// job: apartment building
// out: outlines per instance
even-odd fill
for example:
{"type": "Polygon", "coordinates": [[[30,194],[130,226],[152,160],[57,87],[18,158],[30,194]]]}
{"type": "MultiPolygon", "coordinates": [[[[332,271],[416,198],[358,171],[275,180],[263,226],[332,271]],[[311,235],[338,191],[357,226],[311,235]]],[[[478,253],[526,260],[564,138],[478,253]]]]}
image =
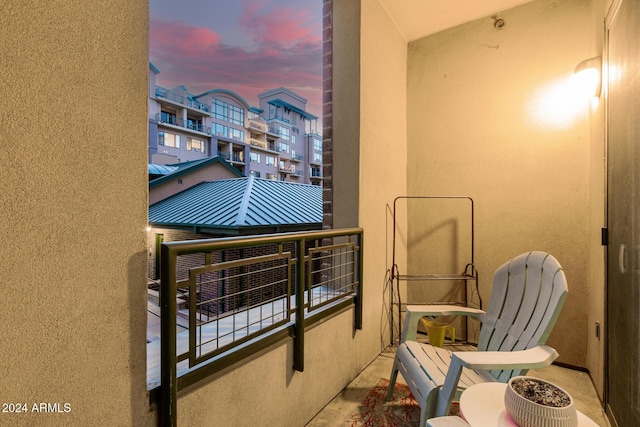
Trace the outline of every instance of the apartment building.
{"type": "Polygon", "coordinates": [[[237,93],[224,89],[214,89],[198,95],[190,94],[185,86],[168,89],[156,85],[156,76],[160,72],[153,64],[149,64],[149,164],[173,164],[211,157],[220,156],[247,176],[322,186],[322,138],[318,131],[318,117],[306,111],[306,99],[292,91],[283,87],[267,91],[258,95],[259,107],[252,106],[237,93]]]}

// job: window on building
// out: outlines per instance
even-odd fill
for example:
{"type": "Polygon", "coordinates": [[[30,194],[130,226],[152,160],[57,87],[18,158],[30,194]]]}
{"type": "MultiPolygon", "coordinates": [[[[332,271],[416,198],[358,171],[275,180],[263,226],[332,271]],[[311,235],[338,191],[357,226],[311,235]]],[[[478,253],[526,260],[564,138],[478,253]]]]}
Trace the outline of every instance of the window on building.
{"type": "Polygon", "coordinates": [[[316,138],[314,138],[313,142],[314,146],[314,150],[321,151],[322,151],[322,142],[320,139],[316,138]]]}
{"type": "Polygon", "coordinates": [[[258,153],[251,152],[250,155],[250,161],[253,163],[261,163],[261,155],[258,153]]]}
{"type": "Polygon", "coordinates": [[[214,98],[213,101],[213,107],[212,105],[214,119],[215,118],[222,120],[227,121],[228,121],[228,104],[225,102],[214,98]]]}
{"type": "Polygon", "coordinates": [[[322,154],[320,153],[314,153],[314,161],[317,163],[322,163],[322,154]]]}
{"type": "Polygon", "coordinates": [[[265,158],[265,162],[267,166],[275,166],[276,164],[276,158],[273,156],[266,155],[265,158]]]}
{"type": "Polygon", "coordinates": [[[250,171],[250,176],[252,176],[256,178],[260,178],[260,172],[258,171],[250,171]]]}
{"type": "Polygon", "coordinates": [[[229,128],[229,137],[240,141],[244,141],[244,132],[241,130],[233,128],[229,128]]]}
{"type": "Polygon", "coordinates": [[[180,148],[180,135],[178,135],[162,131],[158,132],[158,144],[169,147],[180,148]]]}
{"type": "Polygon", "coordinates": [[[220,124],[214,123],[212,126],[214,134],[219,136],[228,137],[228,127],[220,124]]]}
{"type": "Polygon", "coordinates": [[[187,150],[200,151],[200,152],[205,153],[205,142],[202,140],[191,138],[187,138],[187,147],[186,145],[187,150]]]}
{"type": "Polygon", "coordinates": [[[282,152],[288,153],[290,152],[290,148],[289,144],[283,143],[284,142],[279,142],[279,151],[282,152]]]}
{"type": "Polygon", "coordinates": [[[163,122],[170,124],[177,124],[177,122],[176,115],[173,113],[165,111],[162,111],[161,114],[160,120],[163,122]]]}
{"type": "Polygon", "coordinates": [[[234,124],[238,125],[243,126],[245,125],[244,118],[244,110],[241,108],[231,105],[229,107],[229,121],[234,124]]]}
{"type": "Polygon", "coordinates": [[[290,129],[286,127],[280,126],[279,130],[279,134],[282,139],[289,141],[290,139],[290,129]]]}
{"type": "Polygon", "coordinates": [[[296,137],[297,136],[293,135],[291,137],[291,142],[292,144],[296,144],[296,137]]]}

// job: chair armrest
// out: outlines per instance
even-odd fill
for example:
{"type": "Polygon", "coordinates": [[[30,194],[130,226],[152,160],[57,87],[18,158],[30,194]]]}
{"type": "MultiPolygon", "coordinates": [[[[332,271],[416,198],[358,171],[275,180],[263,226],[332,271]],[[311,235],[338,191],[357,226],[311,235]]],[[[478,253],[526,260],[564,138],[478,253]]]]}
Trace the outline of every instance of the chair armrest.
{"type": "Polygon", "coordinates": [[[485,313],[483,310],[467,307],[455,305],[407,305],[406,309],[408,313],[420,314],[420,317],[429,316],[452,315],[466,315],[474,317],[482,317],[485,313]]]}
{"type": "Polygon", "coordinates": [[[530,369],[537,369],[547,367],[559,356],[555,349],[548,346],[540,345],[530,349],[518,351],[491,351],[453,352],[451,357],[460,360],[461,365],[468,368],[478,370],[483,370],[500,369],[507,370],[530,369]]]}
{"type": "Polygon", "coordinates": [[[483,310],[468,307],[453,305],[407,305],[405,321],[401,338],[401,342],[408,341],[415,341],[417,337],[417,330],[419,319],[426,316],[431,317],[435,317],[447,315],[459,315],[475,317],[481,320],[485,313],[483,310]]]}
{"type": "Polygon", "coordinates": [[[489,351],[467,352],[453,352],[450,364],[447,373],[445,381],[439,392],[439,396],[435,413],[436,416],[442,416],[446,415],[455,392],[462,372],[463,366],[475,370],[482,370],[501,369],[505,370],[534,369],[546,367],[558,357],[558,353],[553,348],[546,346],[538,346],[531,349],[518,351],[489,351]]]}

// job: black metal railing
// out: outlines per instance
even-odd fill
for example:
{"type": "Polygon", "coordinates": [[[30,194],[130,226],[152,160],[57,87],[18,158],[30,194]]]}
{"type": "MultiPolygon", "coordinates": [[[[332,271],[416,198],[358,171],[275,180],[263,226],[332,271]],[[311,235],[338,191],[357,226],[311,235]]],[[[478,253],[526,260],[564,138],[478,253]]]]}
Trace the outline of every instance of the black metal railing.
{"type": "Polygon", "coordinates": [[[248,237],[239,237],[163,243],[161,249],[160,303],[161,307],[160,425],[176,426],[177,392],[193,385],[217,372],[282,340],[292,338],[294,369],[304,371],[304,350],[305,328],[348,307],[354,306],[355,314],[354,329],[362,329],[362,228],[290,233],[248,237]],[[177,318],[188,315],[188,331],[177,333],[177,318]],[[187,310],[180,310],[175,300],[178,295],[187,300],[187,310]]]}

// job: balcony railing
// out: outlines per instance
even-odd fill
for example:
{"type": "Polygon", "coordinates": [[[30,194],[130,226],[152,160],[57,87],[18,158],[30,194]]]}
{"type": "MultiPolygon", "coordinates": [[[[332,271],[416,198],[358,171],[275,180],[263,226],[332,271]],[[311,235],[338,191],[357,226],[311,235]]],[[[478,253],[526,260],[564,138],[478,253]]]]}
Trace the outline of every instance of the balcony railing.
{"type": "Polygon", "coordinates": [[[281,165],[279,166],[279,170],[280,172],[289,173],[295,173],[296,171],[295,166],[291,165],[281,165]]]}
{"type": "Polygon", "coordinates": [[[192,100],[185,96],[161,87],[156,87],[156,98],[163,98],[173,102],[187,106],[193,109],[199,110],[210,114],[210,109],[207,105],[194,100],[192,100]]]}
{"type": "Polygon", "coordinates": [[[228,238],[165,243],[161,247],[161,348],[160,425],[176,426],[177,392],[192,386],[217,372],[282,340],[293,339],[293,362],[295,370],[304,371],[304,341],[306,328],[350,306],[355,306],[354,329],[362,329],[362,228],[326,231],[276,234],[246,238],[228,238]],[[188,310],[188,326],[186,331],[178,333],[176,296],[186,299],[188,310]]]}
{"type": "Polygon", "coordinates": [[[263,141],[258,140],[253,138],[249,138],[249,142],[251,146],[253,146],[258,147],[263,149],[267,149],[267,143],[263,141]]]}
{"type": "Polygon", "coordinates": [[[303,155],[292,155],[291,158],[292,161],[295,161],[302,162],[304,158],[303,155]]]}
{"type": "Polygon", "coordinates": [[[168,115],[164,113],[156,113],[156,120],[160,123],[165,123],[194,131],[211,135],[211,127],[200,124],[189,120],[185,120],[182,118],[177,118],[172,115],[168,115]]]}
{"type": "Polygon", "coordinates": [[[268,132],[274,135],[280,136],[280,130],[279,126],[272,124],[268,126],[268,132]]]}
{"type": "Polygon", "coordinates": [[[228,161],[239,163],[244,163],[243,157],[239,154],[234,152],[233,154],[225,153],[220,153],[219,151],[218,155],[228,161]]]}
{"type": "Polygon", "coordinates": [[[267,132],[268,131],[268,127],[266,123],[265,124],[264,119],[251,118],[249,119],[248,120],[248,128],[256,130],[263,132],[267,132]]]}

